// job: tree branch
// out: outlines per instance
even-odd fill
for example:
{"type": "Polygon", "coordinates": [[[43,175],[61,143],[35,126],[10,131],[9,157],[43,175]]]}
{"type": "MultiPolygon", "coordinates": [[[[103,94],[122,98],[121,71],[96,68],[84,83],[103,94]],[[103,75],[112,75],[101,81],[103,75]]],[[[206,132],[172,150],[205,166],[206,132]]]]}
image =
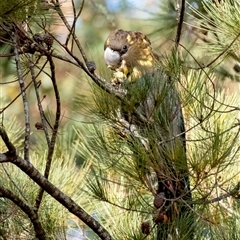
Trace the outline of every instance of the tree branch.
{"type": "Polygon", "coordinates": [[[25,123],[25,131],[24,150],[24,158],[27,160],[29,160],[29,150],[30,132],[30,118],[28,101],[26,95],[25,84],[23,79],[23,75],[22,73],[20,60],[18,50],[17,36],[15,36],[15,44],[14,49],[15,59],[17,70],[18,79],[22,97],[24,109],[25,123]]]}
{"type": "Polygon", "coordinates": [[[55,7],[56,10],[62,20],[64,24],[67,28],[69,32],[69,33],[73,33],[71,34],[80,52],[85,63],[85,65],[88,61],[85,53],[82,47],[78,38],[75,33],[72,29],[72,28],[69,24],[65,16],[60,7],[60,5],[59,0],[56,0],[55,7]]]}
{"type": "Polygon", "coordinates": [[[46,240],[46,234],[39,219],[37,214],[36,213],[33,209],[33,207],[26,204],[17,196],[14,194],[9,190],[0,185],[0,197],[2,197],[6,198],[10,200],[16,205],[26,214],[27,214],[33,225],[35,233],[36,238],[37,238],[40,240],[46,240]]]}
{"type": "Polygon", "coordinates": [[[175,41],[176,45],[177,48],[178,46],[180,41],[182,29],[184,19],[185,9],[185,0],[182,0],[181,3],[181,8],[179,13],[179,6],[178,6],[179,4],[177,0],[177,4],[176,8],[177,6],[178,16],[178,24],[176,37],[175,41]]]}
{"type": "Polygon", "coordinates": [[[85,211],[78,205],[69,197],[56,187],[50,182],[28,161],[18,156],[16,152],[15,148],[11,142],[10,142],[6,132],[1,126],[0,129],[0,134],[3,140],[9,151],[6,153],[0,153],[0,163],[6,162],[10,162],[14,164],[24,172],[36,183],[45,191],[72,213],[76,216],[92,229],[101,239],[106,240],[113,240],[113,239],[107,230],[97,221],[85,211]]]}
{"type": "MultiPolygon", "coordinates": [[[[44,113],[41,101],[39,94],[39,89],[38,91],[39,86],[38,82],[36,80],[37,76],[35,76],[35,73],[34,68],[35,64],[33,63],[33,59],[31,55],[29,59],[30,65],[31,66],[29,66],[32,78],[32,80],[34,84],[35,92],[37,100],[38,108],[41,119],[42,125],[43,131],[44,129],[45,137],[47,142],[48,148],[50,145],[50,139],[48,131],[44,113]]],[[[44,68],[48,61],[46,61],[41,68],[39,72],[44,72],[44,68]]]]}
{"type": "MultiPolygon", "coordinates": [[[[60,95],[58,89],[55,72],[55,65],[50,54],[46,56],[49,62],[51,71],[51,78],[54,90],[56,102],[56,108],[55,123],[54,123],[52,135],[48,150],[47,160],[45,169],[44,176],[47,180],[48,179],[50,171],[52,160],[53,155],[56,141],[59,125],[61,113],[61,106],[60,95]]],[[[36,199],[35,206],[35,210],[38,211],[39,207],[40,207],[41,201],[43,197],[44,189],[40,188],[39,193],[36,199]]]]}

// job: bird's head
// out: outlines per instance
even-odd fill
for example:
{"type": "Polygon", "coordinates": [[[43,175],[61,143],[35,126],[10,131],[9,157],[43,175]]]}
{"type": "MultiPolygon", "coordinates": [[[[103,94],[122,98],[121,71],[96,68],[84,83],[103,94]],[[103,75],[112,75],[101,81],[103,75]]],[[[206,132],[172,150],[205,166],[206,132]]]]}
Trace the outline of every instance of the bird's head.
{"type": "Polygon", "coordinates": [[[123,74],[127,79],[132,80],[141,77],[143,73],[148,73],[153,71],[153,66],[155,58],[152,50],[150,41],[143,33],[134,31],[125,31],[121,29],[116,30],[111,32],[108,37],[104,45],[104,58],[106,63],[109,68],[115,71],[123,74]]]}

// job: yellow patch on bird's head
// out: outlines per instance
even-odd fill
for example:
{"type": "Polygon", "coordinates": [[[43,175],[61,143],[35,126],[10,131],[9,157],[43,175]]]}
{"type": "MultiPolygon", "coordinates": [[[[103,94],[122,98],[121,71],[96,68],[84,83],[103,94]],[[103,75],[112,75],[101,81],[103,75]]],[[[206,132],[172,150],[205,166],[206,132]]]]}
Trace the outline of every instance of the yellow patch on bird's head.
{"type": "Polygon", "coordinates": [[[128,34],[126,39],[129,44],[133,44],[133,42],[132,38],[130,34],[128,34]]]}

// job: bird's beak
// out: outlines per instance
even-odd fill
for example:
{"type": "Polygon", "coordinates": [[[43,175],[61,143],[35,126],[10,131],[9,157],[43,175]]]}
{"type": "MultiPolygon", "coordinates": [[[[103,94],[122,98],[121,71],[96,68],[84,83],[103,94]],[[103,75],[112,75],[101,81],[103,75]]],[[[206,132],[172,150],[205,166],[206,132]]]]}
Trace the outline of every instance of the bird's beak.
{"type": "Polygon", "coordinates": [[[114,67],[119,66],[121,59],[120,53],[117,51],[112,50],[111,48],[107,47],[104,52],[104,58],[106,63],[109,68],[114,69],[114,67]]]}

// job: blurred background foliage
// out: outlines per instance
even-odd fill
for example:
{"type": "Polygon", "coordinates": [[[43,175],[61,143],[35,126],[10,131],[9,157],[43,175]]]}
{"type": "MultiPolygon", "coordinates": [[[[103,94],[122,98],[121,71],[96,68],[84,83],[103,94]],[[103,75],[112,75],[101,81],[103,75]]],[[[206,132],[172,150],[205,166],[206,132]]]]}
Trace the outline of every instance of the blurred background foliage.
{"type": "MultiPolygon", "coordinates": [[[[104,75],[107,70],[103,62],[103,44],[109,32],[116,28],[120,28],[131,30],[142,31],[150,38],[155,50],[163,55],[170,50],[173,45],[176,32],[178,14],[176,10],[176,1],[172,0],[164,0],[158,1],[154,0],[136,1],[132,0],[124,1],[91,0],[85,2],[82,13],[77,23],[77,27],[76,32],[89,59],[94,60],[97,65],[97,71],[104,75]]],[[[224,31],[222,27],[217,29],[220,31],[220,40],[211,33],[214,27],[207,23],[207,27],[202,23],[211,20],[207,9],[204,5],[204,1],[198,0],[194,1],[188,1],[186,8],[185,21],[181,43],[196,57],[200,64],[207,64],[228,45],[227,36],[223,39],[224,31]],[[209,43],[207,40],[208,35],[210,35],[209,43]],[[211,46],[215,43],[215,48],[211,46]],[[193,6],[195,10],[191,10],[193,6]],[[215,54],[212,50],[215,49],[215,54]]],[[[71,117],[74,111],[79,111],[75,104],[74,98],[70,99],[68,95],[75,96],[74,91],[86,98],[91,98],[88,81],[82,71],[62,62],[57,60],[57,74],[62,100],[65,106],[64,110],[63,122],[68,121],[66,117],[71,117]],[[77,91],[80,87],[82,92],[77,91]]],[[[235,50],[233,49],[236,55],[221,62],[216,62],[220,66],[215,70],[219,72],[219,79],[215,82],[221,86],[224,85],[232,91],[238,87],[233,80],[238,80],[240,74],[233,70],[239,68],[237,62],[238,56],[235,50]]],[[[14,63],[1,57],[1,87],[3,90],[1,96],[7,102],[13,99],[17,95],[18,91],[17,83],[8,84],[6,87],[3,83],[16,80],[14,63]]],[[[47,28],[61,41],[66,37],[67,31],[56,14],[50,9],[48,14],[44,13],[49,19],[47,28]]],[[[41,93],[46,96],[43,102],[46,106],[53,105],[51,94],[52,89],[48,78],[43,74],[38,78],[42,80],[41,93]]],[[[72,19],[71,1],[61,1],[62,8],[70,24],[72,19]]],[[[8,110],[5,114],[22,114],[21,99],[14,107],[8,110]]],[[[183,51],[183,56],[186,63],[193,67],[193,60],[186,51],[183,51]]],[[[0,48],[2,53],[7,52],[7,46],[5,44],[0,48]]],[[[220,25],[221,18],[214,18],[215,25],[220,25]]],[[[34,111],[34,104],[35,100],[30,97],[29,100],[34,111]]],[[[229,12],[229,18],[235,14],[237,19],[238,12],[229,12]]],[[[37,20],[38,15],[29,20],[32,23],[37,20]]],[[[77,9],[80,5],[82,1],[75,1],[77,9]]],[[[36,27],[35,32],[42,31],[36,27]]],[[[54,51],[61,51],[57,47],[54,51]]],[[[235,30],[239,29],[236,23],[235,30]]],[[[228,19],[224,19],[227,25],[228,19]]],[[[31,94],[31,87],[29,90],[31,94]]]]}
{"type": "MultiPolygon", "coordinates": [[[[176,32],[178,14],[176,10],[176,1],[172,0],[146,0],[141,2],[132,0],[121,1],[99,0],[93,1],[90,0],[85,2],[81,16],[78,20],[76,32],[84,49],[89,59],[95,61],[97,65],[97,72],[107,77],[111,74],[103,62],[103,44],[109,32],[116,28],[122,28],[128,30],[132,30],[141,31],[149,37],[153,45],[154,50],[163,55],[171,50],[171,46],[173,46],[176,32]]],[[[215,28],[212,18],[207,7],[205,7],[204,1],[198,0],[187,2],[186,8],[185,21],[181,42],[197,59],[201,65],[206,65],[224,49],[229,45],[230,36],[225,34],[230,29],[226,24],[230,21],[225,17],[236,17],[236,22],[235,29],[231,28],[232,34],[238,30],[239,22],[237,23],[238,12],[229,10],[229,14],[225,14],[224,19],[215,17],[214,22],[218,26],[217,37],[214,32],[215,28]],[[224,22],[227,29],[224,31],[224,22]]],[[[57,70],[57,74],[62,101],[64,108],[63,124],[70,121],[75,123],[85,117],[80,108],[81,107],[76,101],[76,95],[78,95],[78,99],[91,99],[91,95],[89,85],[85,75],[81,70],[56,59],[57,70]],[[79,119],[72,118],[77,115],[79,119]]],[[[231,91],[237,90],[239,85],[235,83],[239,81],[239,67],[238,63],[239,57],[238,48],[235,43],[236,48],[229,52],[229,57],[216,62],[217,66],[214,72],[218,72],[218,79],[214,82],[220,87],[224,86],[231,91]]],[[[14,82],[6,85],[6,83],[16,80],[14,62],[5,58],[1,58],[1,67],[0,71],[1,77],[1,104],[11,101],[18,93],[18,83],[14,82]]],[[[58,40],[63,41],[66,36],[67,32],[61,21],[50,8],[48,14],[44,13],[44,17],[49,19],[47,28],[58,40]]],[[[41,89],[42,96],[46,96],[43,101],[46,111],[50,105],[54,109],[54,99],[51,98],[52,92],[51,83],[45,74],[41,74],[39,78],[42,82],[41,89]]],[[[5,113],[5,117],[22,113],[21,98],[14,103],[14,107],[8,109],[5,113]]],[[[61,3],[62,8],[70,23],[73,21],[72,14],[71,1],[62,0],[61,3]]],[[[183,58],[187,65],[191,67],[197,67],[196,62],[189,56],[188,52],[182,49],[183,58]]],[[[36,109],[36,103],[30,86],[29,93],[29,101],[34,113],[36,109]]],[[[37,15],[30,20],[30,24],[34,25],[34,21],[38,20],[39,14],[35,14],[37,15]]],[[[9,47],[2,45],[1,52],[5,53],[9,51],[9,47]]],[[[75,1],[77,9],[80,7],[81,1],[75,1]]],[[[35,33],[43,31],[36,26],[35,33]]],[[[61,49],[56,46],[55,51],[60,53],[61,49]]],[[[38,116],[36,116],[32,123],[37,122],[38,116]]],[[[5,6],[3,1],[0,10],[5,6]]]]}
{"type": "MultiPolygon", "coordinates": [[[[61,189],[70,195],[90,212],[97,217],[101,214],[103,222],[111,228],[117,239],[122,239],[119,234],[119,229],[126,229],[126,235],[124,239],[144,239],[139,230],[139,221],[132,221],[143,217],[132,211],[122,222],[121,214],[125,211],[110,207],[105,202],[101,203],[87,194],[84,181],[85,173],[89,167],[85,160],[93,157],[85,146],[91,141],[93,149],[95,143],[92,135],[96,130],[92,125],[101,122],[94,111],[94,102],[93,87],[90,79],[79,69],[59,60],[55,60],[57,78],[62,104],[62,113],[61,126],[57,142],[54,162],[50,179],[61,189]],[[130,224],[133,228],[127,228],[130,224]]],[[[84,5],[82,13],[77,22],[76,33],[89,59],[95,61],[97,66],[96,72],[107,79],[110,79],[111,73],[103,62],[103,44],[110,31],[116,28],[130,30],[141,31],[150,37],[154,49],[164,56],[170,52],[174,44],[178,14],[175,0],[123,0],[87,0],[84,5]]],[[[206,65],[224,50],[228,50],[224,57],[215,62],[211,73],[214,74],[213,81],[219,91],[225,89],[219,96],[219,100],[237,106],[239,102],[239,43],[239,37],[229,49],[227,49],[240,30],[239,5],[237,9],[229,0],[227,4],[219,4],[219,1],[210,1],[192,0],[187,2],[185,18],[181,43],[188,51],[182,48],[182,57],[186,65],[193,68],[206,65]],[[190,56],[189,52],[194,55],[195,59],[190,56]],[[216,9],[220,9],[221,15],[216,9]],[[230,22],[235,24],[229,26],[230,22]]],[[[224,233],[225,239],[239,239],[239,230],[235,220],[238,215],[239,204],[231,200],[207,207],[202,205],[202,214],[212,213],[207,221],[199,220],[199,239],[216,239],[224,233]],[[218,224],[224,216],[216,213],[220,208],[227,212],[226,226],[222,227],[218,224]],[[228,226],[237,228],[231,232],[225,231],[228,226]],[[215,237],[213,232],[217,232],[215,237]]],[[[69,231],[74,236],[82,236],[85,228],[80,222],[73,217],[65,217],[67,213],[56,203],[50,198],[46,196],[44,204],[47,203],[47,207],[41,218],[46,219],[45,224],[52,224],[50,236],[54,239],[57,226],[64,226],[60,231],[69,231]],[[57,216],[50,214],[58,212],[57,216]]],[[[15,65],[13,59],[0,58],[0,108],[4,107],[18,95],[19,88],[16,78],[15,65]]],[[[35,123],[40,121],[34,90],[31,85],[28,90],[28,98],[30,105],[32,117],[31,122],[32,128],[31,143],[33,164],[39,168],[44,164],[45,148],[43,133],[34,127],[35,123]]],[[[14,134],[11,138],[21,152],[22,143],[20,139],[23,134],[20,130],[24,120],[22,102],[20,97],[1,116],[8,132],[14,134]]],[[[54,11],[50,10],[42,15],[38,12],[34,14],[36,1],[30,1],[26,3],[32,5],[32,17],[29,21],[34,27],[34,33],[44,31],[35,23],[43,16],[49,18],[47,29],[62,43],[68,32],[54,11]]],[[[39,90],[42,97],[44,109],[50,123],[54,116],[55,101],[50,80],[44,73],[37,78],[42,81],[39,90]]],[[[23,190],[25,196],[31,200],[36,192],[34,184],[29,187],[29,180],[15,168],[10,170],[17,177],[16,181],[22,183],[17,187],[11,183],[5,169],[1,167],[1,182],[15,191],[23,190]]],[[[192,144],[188,148],[192,154],[190,160],[191,167],[197,172],[205,167],[207,173],[214,170],[211,165],[199,166],[199,156],[196,150],[200,146],[192,144]]],[[[199,119],[200,107],[196,102],[185,107],[188,127],[194,125],[199,119]],[[191,117],[195,115],[195,119],[191,117]]],[[[213,125],[217,128],[217,124],[231,127],[238,115],[233,114],[227,117],[222,115],[211,119],[213,125]]],[[[228,188],[239,180],[238,177],[231,181],[238,172],[240,163],[234,164],[234,160],[227,172],[229,183],[228,188]]],[[[214,174],[204,180],[195,193],[198,198],[207,190],[214,180],[214,174]]],[[[73,13],[70,0],[60,0],[61,6],[71,25],[73,13]]],[[[3,20],[9,10],[9,5],[6,0],[1,0],[0,7],[0,16],[3,20]]],[[[125,191],[116,185],[111,187],[111,194],[125,198],[125,191]]],[[[201,144],[202,154],[200,158],[211,157],[210,147],[206,149],[206,141],[201,144]]],[[[23,217],[17,212],[8,222],[9,226],[19,226],[10,221],[22,221],[23,217]]],[[[191,70],[188,78],[204,82],[204,78],[191,70]]],[[[220,142],[226,142],[230,144],[234,142],[234,136],[224,135],[220,142]]],[[[2,43],[0,50],[2,54],[10,52],[12,48],[2,43]]],[[[54,51],[64,55],[64,51],[54,43],[54,51]]],[[[22,11],[15,15],[22,20],[26,15],[22,11]]],[[[0,208],[4,209],[7,205],[5,201],[0,201],[0,208]]],[[[81,0],[75,0],[76,8],[81,7],[81,0]]],[[[187,102],[189,96],[183,95],[183,99],[187,102]]],[[[190,133],[192,138],[199,129],[190,133]]],[[[20,6],[26,1],[18,0],[20,6]]],[[[0,231],[7,227],[0,225],[0,231]]],[[[30,77],[26,76],[25,82],[29,81],[30,77]]],[[[86,235],[89,239],[93,239],[92,235],[86,235]]],[[[150,195],[146,195],[146,199],[151,199],[150,195]]],[[[24,229],[15,229],[17,233],[24,229]]],[[[2,152],[5,147],[0,144],[2,152]]],[[[220,178],[227,180],[221,174],[220,178]]],[[[193,175],[194,180],[198,177],[193,175]]]]}

